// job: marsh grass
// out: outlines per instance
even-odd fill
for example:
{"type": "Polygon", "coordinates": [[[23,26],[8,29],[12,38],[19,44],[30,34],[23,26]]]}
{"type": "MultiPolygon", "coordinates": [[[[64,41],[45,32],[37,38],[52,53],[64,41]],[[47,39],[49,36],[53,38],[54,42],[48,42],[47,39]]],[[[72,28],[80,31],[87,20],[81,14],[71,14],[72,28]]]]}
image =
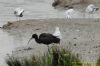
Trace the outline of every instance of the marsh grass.
{"type": "Polygon", "coordinates": [[[6,64],[7,62],[8,66],[39,66],[39,61],[37,60],[38,59],[33,56],[32,59],[22,59],[20,60],[12,56],[9,56],[8,60],[7,58],[6,60],[6,64]]]}
{"type": "Polygon", "coordinates": [[[97,59],[97,64],[95,65],[100,66],[100,56],[98,60],[97,59]]]}
{"type": "Polygon", "coordinates": [[[75,56],[75,55],[70,52],[63,49],[63,50],[60,51],[59,58],[59,65],[62,66],[82,66],[82,64],[79,59],[79,58],[75,56]]]}
{"type": "Polygon", "coordinates": [[[52,58],[53,58],[51,54],[47,53],[49,54],[43,54],[45,55],[41,57],[41,64],[40,62],[41,65],[39,66],[52,66],[52,58]]]}
{"type": "Polygon", "coordinates": [[[29,60],[25,59],[23,60],[19,60],[16,58],[12,57],[8,56],[10,57],[6,60],[6,62],[8,65],[9,66],[82,66],[82,64],[78,58],[73,54],[70,52],[63,49],[62,50],[52,49],[47,53],[43,55],[45,56],[43,56],[39,58],[34,57],[36,56],[31,57],[33,58],[29,60]]]}
{"type": "Polygon", "coordinates": [[[8,65],[9,66],[21,66],[21,62],[16,58],[12,57],[9,56],[9,59],[6,60],[6,62],[8,65]]]}

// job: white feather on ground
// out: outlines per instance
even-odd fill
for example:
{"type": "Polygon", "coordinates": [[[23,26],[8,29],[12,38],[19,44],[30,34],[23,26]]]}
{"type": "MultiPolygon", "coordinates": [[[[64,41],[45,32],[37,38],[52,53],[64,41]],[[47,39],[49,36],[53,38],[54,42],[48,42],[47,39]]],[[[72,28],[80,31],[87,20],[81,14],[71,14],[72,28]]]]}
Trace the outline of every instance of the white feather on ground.
{"type": "Polygon", "coordinates": [[[62,37],[61,33],[58,26],[57,28],[56,26],[55,32],[52,34],[55,36],[61,39],[62,39],[62,37]]]}

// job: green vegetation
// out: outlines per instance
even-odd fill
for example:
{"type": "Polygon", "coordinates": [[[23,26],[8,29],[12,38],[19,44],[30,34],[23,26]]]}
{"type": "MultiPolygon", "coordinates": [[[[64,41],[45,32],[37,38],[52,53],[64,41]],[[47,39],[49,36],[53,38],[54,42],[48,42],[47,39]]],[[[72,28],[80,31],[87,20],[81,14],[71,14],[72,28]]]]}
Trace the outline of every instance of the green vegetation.
{"type": "Polygon", "coordinates": [[[40,63],[41,62],[37,61],[40,59],[34,57],[33,55],[32,59],[28,60],[30,59],[22,59],[20,60],[12,56],[8,56],[10,57],[6,60],[6,62],[8,65],[9,66],[40,66],[39,62],[40,63]],[[38,60],[37,60],[37,59],[38,59],[38,60]]]}
{"type": "Polygon", "coordinates": [[[16,58],[12,57],[9,57],[6,61],[6,62],[8,65],[9,66],[82,66],[82,64],[78,58],[73,54],[70,52],[63,49],[62,50],[52,49],[46,54],[43,54],[45,55],[39,58],[34,57],[36,56],[32,57],[33,58],[29,60],[23,59],[25,60],[20,60],[16,58]]]}
{"type": "Polygon", "coordinates": [[[73,54],[70,52],[65,50],[61,50],[60,54],[58,55],[60,56],[59,59],[59,65],[62,66],[82,66],[82,64],[78,58],[73,54]]]}
{"type": "Polygon", "coordinates": [[[18,60],[16,59],[18,58],[10,57],[9,55],[9,59],[6,60],[6,63],[10,66],[21,66],[21,62],[18,60]]]}
{"type": "Polygon", "coordinates": [[[99,59],[97,61],[97,66],[100,66],[100,56],[99,59]]]}

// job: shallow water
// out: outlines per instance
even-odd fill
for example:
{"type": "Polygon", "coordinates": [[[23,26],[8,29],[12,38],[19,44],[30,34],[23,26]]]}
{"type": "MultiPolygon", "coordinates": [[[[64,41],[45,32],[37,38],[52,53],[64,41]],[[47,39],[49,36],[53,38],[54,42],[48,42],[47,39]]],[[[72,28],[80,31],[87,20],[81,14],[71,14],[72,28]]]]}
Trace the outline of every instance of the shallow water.
{"type": "MultiPolygon", "coordinates": [[[[25,10],[24,15],[25,16],[21,18],[21,20],[24,19],[34,19],[32,18],[37,19],[39,19],[42,18],[40,19],[45,18],[66,18],[65,10],[66,12],[66,10],[61,9],[63,8],[58,9],[54,9],[54,7],[52,7],[52,4],[53,0],[48,0],[50,1],[46,0],[8,0],[10,1],[6,0],[0,0],[0,26],[2,26],[4,24],[8,21],[13,21],[17,20],[15,16],[13,14],[14,9],[18,7],[20,7],[24,9],[25,10]]],[[[100,13],[100,10],[94,14],[92,15],[87,14],[85,13],[85,9],[87,5],[82,5],[84,6],[75,6],[75,14],[73,14],[72,13],[71,18],[100,18],[100,14],[99,16],[100,13]]]]}
{"type": "MultiPolygon", "coordinates": [[[[0,27],[5,24],[9,21],[16,21],[16,17],[13,15],[13,10],[18,7],[21,7],[25,9],[24,15],[25,16],[21,18],[21,20],[26,19],[34,19],[32,18],[36,19],[49,18],[64,18],[66,17],[65,12],[64,10],[58,10],[54,9],[51,5],[53,1],[54,0],[8,0],[10,1],[6,0],[0,0],[0,27]]],[[[7,53],[11,53],[14,49],[18,47],[25,46],[27,42],[21,40],[25,39],[21,37],[19,33],[17,37],[13,37],[13,35],[11,35],[8,33],[7,33],[1,29],[0,30],[0,66],[6,66],[4,60],[5,57],[7,53]]],[[[84,14],[80,12],[76,11],[78,12],[73,16],[71,17],[75,18],[79,18],[80,16],[80,18],[84,17],[84,14]]],[[[96,16],[99,14],[96,14],[92,16],[98,17],[100,16],[96,16]]]]}
{"type": "MultiPolygon", "coordinates": [[[[33,0],[35,1],[29,0],[8,0],[10,1],[6,0],[0,0],[0,26],[1,26],[7,23],[7,21],[15,21],[16,19],[16,18],[13,14],[13,10],[18,7],[21,7],[25,9],[24,17],[20,19],[24,19],[39,18],[44,18],[48,16],[49,17],[53,17],[55,16],[51,14],[55,14],[56,11],[54,11],[54,13],[50,13],[52,11],[53,11],[53,8],[51,7],[50,6],[48,3],[50,2],[45,0],[44,1],[40,0],[33,0]],[[50,8],[48,8],[49,5],[50,8]],[[49,11],[49,13],[47,12],[49,11]]],[[[12,49],[13,50],[18,47],[24,46],[25,42],[23,41],[21,41],[21,35],[20,37],[18,36],[19,37],[14,37],[11,35],[10,35],[6,32],[1,29],[0,30],[0,66],[6,66],[5,62],[5,58],[9,52],[10,55],[12,53],[12,49]]]]}
{"type": "Polygon", "coordinates": [[[9,53],[9,55],[14,48],[13,41],[13,40],[12,36],[10,36],[5,32],[0,29],[0,66],[4,66],[3,63],[4,65],[4,60],[6,59],[4,59],[7,55],[5,54],[9,53]]]}
{"type": "MultiPolygon", "coordinates": [[[[54,18],[58,17],[62,17],[63,16],[59,13],[62,13],[60,11],[54,10],[55,9],[51,6],[52,0],[47,1],[49,0],[8,0],[10,1],[6,0],[0,0],[0,27],[5,24],[9,21],[15,21],[17,20],[15,16],[13,14],[13,10],[18,7],[21,7],[25,9],[24,15],[25,16],[21,18],[21,20],[25,19],[40,18],[51,18],[56,17],[54,18]],[[62,16],[57,16],[60,15],[62,16]],[[56,13],[57,11],[58,13],[56,13]]],[[[13,37],[13,35],[10,35],[10,34],[6,32],[1,29],[0,30],[0,66],[6,66],[5,61],[5,59],[3,59],[7,56],[6,54],[10,53],[8,54],[12,53],[13,50],[15,50],[15,48],[19,47],[24,46],[28,43],[24,41],[22,41],[23,39],[19,33],[17,37],[13,37]]]]}

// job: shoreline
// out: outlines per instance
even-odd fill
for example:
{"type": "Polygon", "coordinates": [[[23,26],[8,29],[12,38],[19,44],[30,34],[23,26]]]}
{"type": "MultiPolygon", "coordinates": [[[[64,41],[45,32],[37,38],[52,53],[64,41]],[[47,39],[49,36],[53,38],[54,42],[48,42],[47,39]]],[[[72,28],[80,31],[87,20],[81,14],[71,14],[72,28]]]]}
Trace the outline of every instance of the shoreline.
{"type": "Polygon", "coordinates": [[[3,30],[7,32],[11,35],[15,37],[17,36],[18,38],[22,38],[24,39],[20,41],[23,41],[25,44],[19,48],[19,47],[14,50],[13,53],[16,57],[21,56],[27,56],[27,52],[28,54],[28,56],[33,54],[38,55],[40,55],[46,52],[47,50],[47,46],[46,46],[42,44],[41,45],[37,44],[34,40],[31,41],[29,45],[27,45],[27,43],[32,34],[35,33],[39,34],[44,32],[53,33],[55,29],[55,28],[57,25],[60,29],[61,33],[63,37],[63,38],[61,42],[61,46],[63,46],[63,47],[68,49],[75,53],[77,53],[81,56],[81,60],[83,61],[90,62],[95,62],[97,60],[99,52],[100,47],[99,42],[100,37],[97,36],[100,36],[100,19],[94,19],[88,20],[90,19],[84,20],[85,19],[79,20],[75,20],[77,19],[73,20],[69,19],[70,20],[62,19],[41,19],[37,20],[33,19],[34,20],[23,20],[19,22],[15,22],[9,23],[5,25],[3,30]],[[28,51],[24,51],[23,49],[27,49],[29,47],[34,49],[28,51]],[[42,52],[40,51],[43,50],[42,52]],[[75,38],[77,39],[74,39],[75,38]]]}

